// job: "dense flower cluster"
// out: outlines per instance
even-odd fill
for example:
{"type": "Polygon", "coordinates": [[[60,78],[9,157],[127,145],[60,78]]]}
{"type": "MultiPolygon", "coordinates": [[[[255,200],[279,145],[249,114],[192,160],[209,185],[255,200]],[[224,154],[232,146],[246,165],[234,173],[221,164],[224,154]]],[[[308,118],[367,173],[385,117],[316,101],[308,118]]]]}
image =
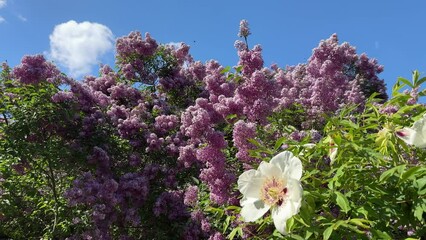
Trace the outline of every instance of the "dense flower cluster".
{"type": "Polygon", "coordinates": [[[255,145],[249,142],[249,139],[254,139],[256,136],[256,124],[251,122],[249,123],[245,123],[244,121],[240,120],[234,124],[233,137],[234,147],[235,145],[238,149],[238,153],[237,151],[236,157],[240,160],[249,164],[248,166],[256,162],[259,162],[259,160],[250,156],[249,151],[255,149],[255,145]]]}
{"type": "Polygon", "coordinates": [[[132,80],[138,80],[143,83],[152,84],[154,83],[156,77],[151,70],[151,66],[147,65],[146,62],[147,58],[153,57],[154,54],[158,46],[157,42],[152,38],[149,33],[145,33],[145,38],[143,38],[140,32],[132,32],[127,36],[117,39],[116,45],[117,59],[117,63],[123,74],[127,79],[132,80]]]}
{"type": "Polygon", "coordinates": [[[335,111],[345,104],[359,104],[361,108],[366,98],[376,91],[383,100],[387,99],[385,86],[383,81],[378,78],[377,74],[383,71],[383,66],[379,65],[375,59],[369,59],[365,54],[357,55],[355,49],[347,43],[339,44],[337,35],[333,34],[330,38],[321,42],[317,48],[313,49],[313,53],[306,64],[302,64],[282,70],[277,73],[277,81],[280,85],[281,93],[279,99],[281,107],[285,108],[295,102],[302,105],[306,109],[309,116],[310,120],[306,121],[304,126],[308,128],[315,124],[315,121],[321,121],[320,116],[323,113],[330,113],[335,111]]]}
{"type": "Polygon", "coordinates": [[[60,82],[61,75],[60,71],[56,67],[56,66],[51,63],[46,61],[43,55],[35,55],[31,56],[24,56],[21,61],[21,64],[13,68],[12,77],[24,84],[36,84],[45,81],[56,83],[60,82]]]}

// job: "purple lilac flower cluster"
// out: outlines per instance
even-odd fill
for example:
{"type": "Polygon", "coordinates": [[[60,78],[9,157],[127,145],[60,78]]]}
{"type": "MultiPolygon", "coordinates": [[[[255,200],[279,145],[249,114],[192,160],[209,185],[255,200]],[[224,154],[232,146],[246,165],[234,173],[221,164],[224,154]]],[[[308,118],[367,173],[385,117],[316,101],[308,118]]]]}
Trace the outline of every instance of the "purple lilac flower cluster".
{"type": "Polygon", "coordinates": [[[158,43],[151,37],[149,33],[145,33],[145,38],[143,38],[140,32],[132,32],[127,36],[117,39],[116,46],[117,58],[117,64],[121,70],[125,78],[131,80],[136,80],[148,84],[153,84],[156,79],[156,75],[151,71],[150,66],[146,64],[147,62],[146,60],[154,55],[158,47],[158,43]]]}
{"type": "Polygon", "coordinates": [[[244,19],[240,21],[240,27],[239,31],[238,36],[241,37],[247,38],[251,33],[249,27],[248,21],[244,19]]]}
{"type": "Polygon", "coordinates": [[[233,134],[233,138],[234,146],[238,147],[238,151],[236,157],[243,162],[246,163],[245,168],[251,168],[251,164],[255,163],[259,163],[259,159],[254,158],[249,155],[249,151],[256,149],[255,145],[249,142],[249,139],[254,139],[256,136],[256,124],[252,122],[247,123],[241,120],[240,120],[234,124],[233,134]]]}
{"type": "Polygon", "coordinates": [[[334,112],[345,104],[359,104],[361,108],[367,96],[368,98],[373,92],[377,92],[382,99],[386,101],[386,89],[383,81],[376,75],[383,71],[383,66],[377,64],[377,60],[368,58],[365,54],[357,55],[355,49],[347,43],[339,44],[337,35],[333,34],[329,39],[322,41],[317,48],[313,49],[313,53],[306,64],[289,67],[285,70],[279,70],[276,76],[281,90],[279,101],[279,107],[285,108],[294,103],[301,104],[306,110],[310,120],[306,121],[304,125],[307,129],[313,126],[315,121],[321,121],[320,114],[334,112]]]}
{"type": "Polygon", "coordinates": [[[49,62],[41,55],[35,55],[31,56],[30,55],[22,57],[21,64],[13,68],[12,77],[18,81],[23,84],[37,84],[43,81],[47,81],[53,83],[60,83],[61,79],[60,71],[56,67],[56,66],[49,62]]]}

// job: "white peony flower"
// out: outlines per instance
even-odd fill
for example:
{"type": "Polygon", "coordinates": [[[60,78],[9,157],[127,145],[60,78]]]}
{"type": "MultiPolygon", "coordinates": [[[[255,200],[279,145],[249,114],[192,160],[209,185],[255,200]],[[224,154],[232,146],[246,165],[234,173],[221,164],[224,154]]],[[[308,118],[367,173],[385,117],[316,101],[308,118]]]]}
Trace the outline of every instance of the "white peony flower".
{"type": "Polygon", "coordinates": [[[426,148],[426,113],[422,118],[415,122],[414,123],[412,128],[411,128],[406,127],[401,130],[395,132],[397,136],[408,144],[413,145],[420,148],[426,148]]]}
{"type": "Polygon", "coordinates": [[[261,162],[257,170],[252,169],[241,174],[238,180],[238,189],[244,195],[240,203],[242,207],[241,211],[241,215],[246,222],[250,222],[255,221],[261,217],[270,209],[271,213],[276,229],[282,234],[286,234],[286,221],[294,215],[298,213],[301,206],[301,201],[303,192],[300,181],[302,174],[302,164],[299,158],[295,157],[290,151],[284,151],[271,159],[270,162],[261,162]]]}

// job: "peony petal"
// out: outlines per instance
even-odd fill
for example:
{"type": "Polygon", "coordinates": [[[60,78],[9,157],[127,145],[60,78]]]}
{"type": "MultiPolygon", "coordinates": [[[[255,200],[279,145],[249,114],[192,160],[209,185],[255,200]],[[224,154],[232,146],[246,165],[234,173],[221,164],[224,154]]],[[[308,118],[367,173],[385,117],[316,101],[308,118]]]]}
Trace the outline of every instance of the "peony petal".
{"type": "Polygon", "coordinates": [[[273,157],[270,161],[271,165],[272,164],[278,165],[282,172],[284,172],[286,168],[286,162],[294,156],[292,152],[288,151],[284,151],[273,157]]]}
{"type": "Polygon", "coordinates": [[[242,208],[240,213],[243,218],[245,222],[251,222],[255,221],[264,215],[270,208],[270,206],[266,205],[263,201],[254,199],[252,198],[243,198],[241,201],[242,208]]]}
{"type": "Polygon", "coordinates": [[[302,163],[300,159],[294,156],[294,157],[291,158],[288,163],[288,175],[292,178],[297,180],[301,180],[300,179],[302,175],[302,163]]]}
{"type": "Polygon", "coordinates": [[[303,194],[303,189],[301,185],[300,181],[293,179],[287,179],[288,198],[287,201],[291,201],[294,206],[295,213],[294,214],[298,213],[301,205],[301,202],[303,194]]]}
{"type": "Polygon", "coordinates": [[[284,151],[272,158],[270,162],[271,163],[278,166],[281,170],[283,172],[290,177],[298,180],[301,178],[302,174],[302,164],[299,158],[295,157],[292,152],[288,151],[284,151]]]}
{"type": "Polygon", "coordinates": [[[271,212],[273,213],[271,213],[275,227],[281,234],[285,235],[287,234],[286,227],[286,221],[293,216],[292,204],[284,204],[280,207],[274,207],[271,212]]]}
{"type": "Polygon", "coordinates": [[[417,132],[423,133],[426,132],[426,114],[424,114],[423,117],[415,122],[414,123],[412,129],[417,132]]]}
{"type": "Polygon", "coordinates": [[[396,132],[397,133],[396,135],[408,144],[413,145],[420,148],[426,148],[426,113],[423,117],[415,122],[414,123],[412,128],[405,128],[401,130],[396,132]]]}
{"type": "Polygon", "coordinates": [[[263,175],[261,176],[266,177],[271,178],[269,177],[281,178],[281,177],[283,173],[280,168],[279,166],[266,162],[261,162],[258,168],[258,171],[263,175]]]}
{"type": "Polygon", "coordinates": [[[286,200],[281,206],[275,207],[272,211],[272,217],[274,221],[274,225],[279,232],[286,235],[286,221],[294,215],[300,211],[303,190],[299,181],[291,178],[287,180],[288,197],[286,200]]]}
{"type": "Polygon", "coordinates": [[[288,197],[283,204],[272,209],[272,218],[274,222],[275,227],[280,233],[285,234],[287,233],[286,226],[287,219],[291,218],[294,215],[298,213],[302,204],[302,200],[303,190],[301,185],[299,181],[291,178],[287,180],[288,197]]]}
{"type": "Polygon", "coordinates": [[[420,148],[425,148],[426,146],[426,139],[421,131],[417,131],[411,128],[405,128],[397,132],[397,134],[396,135],[401,139],[408,144],[413,145],[420,148]]]}
{"type": "Polygon", "coordinates": [[[261,190],[262,185],[264,181],[264,177],[262,177],[259,171],[253,169],[247,171],[240,175],[237,182],[239,191],[246,197],[254,198],[258,199],[260,198],[261,190]]]}

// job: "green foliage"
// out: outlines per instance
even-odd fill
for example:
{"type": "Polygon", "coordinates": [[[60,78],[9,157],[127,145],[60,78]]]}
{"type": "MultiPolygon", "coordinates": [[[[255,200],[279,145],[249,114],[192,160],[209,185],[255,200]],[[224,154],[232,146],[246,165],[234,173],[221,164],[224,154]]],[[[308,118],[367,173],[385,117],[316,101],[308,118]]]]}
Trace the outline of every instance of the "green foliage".
{"type": "MultiPolygon", "coordinates": [[[[380,113],[374,96],[368,101],[363,112],[354,114],[354,107],[349,106],[340,111],[339,115],[329,118],[322,133],[323,139],[312,147],[304,144],[309,143],[309,136],[300,142],[291,141],[288,137],[282,137],[273,142],[267,140],[268,130],[258,129],[259,140],[249,140],[257,148],[251,152],[252,156],[268,160],[278,152],[283,145],[299,156],[303,163],[304,170],[302,178],[302,185],[304,189],[303,203],[299,214],[287,221],[287,229],[292,232],[285,237],[275,231],[268,237],[264,235],[267,228],[274,225],[268,215],[253,223],[244,223],[233,229],[227,237],[236,237],[240,227],[254,229],[251,239],[346,239],[350,236],[355,239],[418,239],[426,234],[425,226],[426,216],[426,169],[424,161],[426,152],[407,145],[396,136],[395,132],[403,126],[411,126],[413,121],[420,118],[426,110],[425,105],[417,104],[406,107],[403,95],[398,94],[386,104],[398,105],[399,110],[394,114],[380,113]],[[330,164],[329,153],[332,141],[337,149],[337,156],[334,162],[330,164]],[[406,235],[410,232],[415,235],[406,235]]],[[[287,133],[295,129],[286,113],[272,116],[269,131],[287,133]]],[[[425,82],[415,80],[416,84],[425,82]]]]}
{"type": "MultiPolygon", "coordinates": [[[[68,188],[73,177],[73,168],[69,168],[66,160],[74,158],[58,134],[61,129],[51,129],[50,123],[70,120],[71,116],[60,106],[53,104],[50,99],[58,90],[54,85],[46,82],[38,85],[21,85],[14,83],[3,74],[0,83],[0,88],[3,93],[0,100],[2,106],[0,113],[3,117],[4,121],[0,123],[0,178],[4,180],[0,182],[1,193],[0,198],[0,211],[1,215],[0,234],[17,239],[29,239],[34,237],[34,233],[39,233],[38,237],[51,238],[58,238],[68,236],[73,232],[71,225],[72,217],[76,215],[77,209],[72,210],[67,205],[65,200],[62,196],[63,192],[68,188]]],[[[66,134],[74,134],[71,130],[66,134]]]]}

